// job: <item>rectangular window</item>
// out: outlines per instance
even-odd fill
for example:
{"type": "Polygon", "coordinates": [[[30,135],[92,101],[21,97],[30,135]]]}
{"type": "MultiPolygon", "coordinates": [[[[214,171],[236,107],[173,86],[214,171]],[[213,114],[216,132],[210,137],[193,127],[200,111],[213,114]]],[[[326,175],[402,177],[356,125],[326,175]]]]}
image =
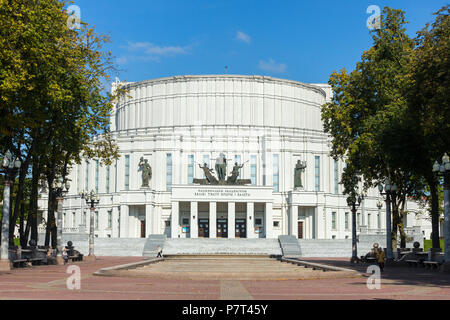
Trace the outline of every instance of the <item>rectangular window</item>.
{"type": "Polygon", "coordinates": [[[130,157],[131,156],[127,155],[125,157],[125,190],[129,190],[129,184],[130,166],[130,157]]]}
{"type": "Polygon", "coordinates": [[[171,191],[172,183],[172,154],[168,153],[166,159],[166,189],[167,191],[171,191]]]}
{"type": "Polygon", "coordinates": [[[98,211],[95,211],[95,230],[98,230],[99,226],[99,216],[98,211]]]}
{"type": "Polygon", "coordinates": [[[337,194],[338,194],[339,191],[338,190],[339,177],[338,172],[338,161],[336,160],[334,160],[334,193],[337,194]]]}
{"type": "Polygon", "coordinates": [[[252,185],[256,185],[257,181],[257,160],[256,155],[253,155],[252,154],[250,163],[251,167],[251,183],[252,185]]]}
{"type": "Polygon", "coordinates": [[[336,230],[336,212],[332,212],[332,230],[336,230]]]}
{"type": "Polygon", "coordinates": [[[86,161],[85,183],[85,190],[88,191],[89,191],[89,161],[86,161]]]}
{"type": "Polygon", "coordinates": [[[274,154],[273,157],[273,184],[274,192],[279,192],[279,156],[278,154],[274,154]]]}
{"type": "Polygon", "coordinates": [[[78,193],[81,192],[81,165],[78,165],[77,168],[77,189],[78,193]]]}
{"type": "Polygon", "coordinates": [[[194,155],[188,155],[188,184],[193,184],[194,174],[194,155]]]}
{"type": "Polygon", "coordinates": [[[319,191],[320,189],[320,156],[315,156],[315,191],[319,191]]]}
{"type": "Polygon", "coordinates": [[[106,193],[110,193],[110,166],[109,164],[106,168],[106,193]]]}
{"type": "Polygon", "coordinates": [[[112,227],[112,210],[108,210],[108,228],[111,229],[112,227]]]}
{"type": "Polygon", "coordinates": [[[349,230],[349,213],[347,212],[345,212],[345,230],[349,230]]]}
{"type": "Polygon", "coordinates": [[[99,160],[95,160],[95,188],[97,195],[99,192],[99,160]]]}
{"type": "Polygon", "coordinates": [[[211,169],[210,162],[210,155],[203,155],[203,162],[202,166],[206,163],[209,169],[210,167],[211,169]]]}

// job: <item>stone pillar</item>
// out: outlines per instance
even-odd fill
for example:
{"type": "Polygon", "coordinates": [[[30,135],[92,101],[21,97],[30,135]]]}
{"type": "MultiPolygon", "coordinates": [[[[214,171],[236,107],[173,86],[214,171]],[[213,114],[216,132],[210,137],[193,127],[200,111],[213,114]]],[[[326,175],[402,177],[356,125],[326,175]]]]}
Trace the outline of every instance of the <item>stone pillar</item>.
{"type": "Polygon", "coordinates": [[[235,203],[233,202],[229,202],[228,205],[228,238],[235,238],[235,203]]]}
{"type": "Polygon", "coordinates": [[[192,201],[190,203],[190,237],[193,238],[198,238],[198,202],[192,201]]]}
{"type": "Polygon", "coordinates": [[[273,206],[272,202],[266,202],[265,205],[265,218],[266,238],[274,238],[273,231],[273,214],[272,210],[273,206]]]}
{"type": "Polygon", "coordinates": [[[151,204],[146,204],[145,209],[145,235],[147,239],[149,235],[152,234],[153,222],[152,224],[153,214],[153,205],[151,204]]]}
{"type": "Polygon", "coordinates": [[[254,230],[254,203],[252,202],[248,202],[247,205],[247,220],[246,218],[247,224],[247,238],[256,238],[256,236],[254,230]]]}
{"type": "Polygon", "coordinates": [[[216,238],[217,236],[217,203],[215,202],[210,202],[209,205],[209,222],[210,238],[216,238]]]}
{"type": "Polygon", "coordinates": [[[316,206],[315,211],[315,239],[325,239],[324,228],[324,227],[323,206],[316,206]]]}
{"type": "Polygon", "coordinates": [[[127,205],[121,205],[120,216],[120,238],[125,238],[129,237],[129,222],[128,224],[129,218],[129,206],[127,205]]]}
{"type": "Polygon", "coordinates": [[[115,206],[112,209],[112,216],[111,237],[114,238],[118,238],[119,236],[119,229],[118,231],[119,225],[119,220],[118,222],[119,216],[119,207],[115,206]]]}
{"type": "Polygon", "coordinates": [[[293,237],[298,238],[298,213],[299,207],[296,205],[291,205],[290,208],[290,235],[295,236],[293,237]]]}
{"type": "Polygon", "coordinates": [[[171,238],[178,238],[179,236],[179,231],[180,227],[179,222],[179,202],[175,201],[176,202],[172,202],[171,217],[171,238]]]}

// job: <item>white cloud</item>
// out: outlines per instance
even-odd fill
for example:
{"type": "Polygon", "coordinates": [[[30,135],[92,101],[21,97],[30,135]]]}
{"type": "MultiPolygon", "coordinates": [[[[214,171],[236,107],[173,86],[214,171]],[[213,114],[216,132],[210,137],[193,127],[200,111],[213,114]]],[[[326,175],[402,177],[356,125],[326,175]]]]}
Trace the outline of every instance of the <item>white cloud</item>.
{"type": "Polygon", "coordinates": [[[251,37],[248,35],[240,31],[238,31],[236,35],[236,39],[244,42],[249,43],[251,42],[251,37]]]}
{"type": "Polygon", "coordinates": [[[287,66],[284,64],[280,63],[280,64],[275,62],[273,59],[270,59],[267,61],[260,60],[259,63],[258,67],[262,70],[270,72],[279,73],[284,73],[286,70],[287,66]]]}
{"type": "Polygon", "coordinates": [[[127,57],[118,57],[120,58],[116,58],[116,63],[120,65],[126,64],[128,61],[127,57]]]}
{"type": "MultiPolygon", "coordinates": [[[[134,55],[131,59],[134,60],[155,61],[159,62],[162,57],[173,57],[179,55],[188,54],[190,47],[188,46],[164,46],[158,45],[148,42],[131,42],[127,45],[126,49],[134,55]]],[[[126,59],[125,57],[121,59],[126,59]]]]}

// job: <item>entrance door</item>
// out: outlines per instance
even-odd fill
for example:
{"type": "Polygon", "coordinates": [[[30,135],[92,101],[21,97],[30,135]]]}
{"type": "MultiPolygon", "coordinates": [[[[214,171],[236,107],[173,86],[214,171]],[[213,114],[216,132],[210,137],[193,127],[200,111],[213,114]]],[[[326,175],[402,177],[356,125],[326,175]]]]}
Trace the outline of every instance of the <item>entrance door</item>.
{"type": "Polygon", "coordinates": [[[235,237],[238,238],[246,238],[246,220],[244,219],[236,219],[235,228],[235,237]]]}
{"type": "Polygon", "coordinates": [[[298,239],[303,239],[303,221],[298,221],[298,239]]]}
{"type": "Polygon", "coordinates": [[[228,238],[228,230],[227,232],[228,223],[227,219],[218,219],[217,222],[217,238],[228,238]]]}
{"type": "Polygon", "coordinates": [[[209,219],[199,219],[198,226],[198,237],[205,238],[209,238],[209,219]]]}
{"type": "Polygon", "coordinates": [[[145,225],[146,225],[145,221],[141,221],[140,234],[141,232],[141,238],[145,238],[146,236],[146,230],[145,225]]]}

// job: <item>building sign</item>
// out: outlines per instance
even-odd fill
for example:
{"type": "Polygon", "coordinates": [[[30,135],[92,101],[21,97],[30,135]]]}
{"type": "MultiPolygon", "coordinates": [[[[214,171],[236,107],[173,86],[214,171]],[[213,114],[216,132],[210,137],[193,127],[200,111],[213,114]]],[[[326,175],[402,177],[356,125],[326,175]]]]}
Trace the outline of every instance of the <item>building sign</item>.
{"type": "Polygon", "coordinates": [[[209,197],[220,198],[248,198],[251,196],[248,190],[242,189],[200,189],[196,190],[194,195],[197,197],[206,197],[211,198],[209,197]]]}

